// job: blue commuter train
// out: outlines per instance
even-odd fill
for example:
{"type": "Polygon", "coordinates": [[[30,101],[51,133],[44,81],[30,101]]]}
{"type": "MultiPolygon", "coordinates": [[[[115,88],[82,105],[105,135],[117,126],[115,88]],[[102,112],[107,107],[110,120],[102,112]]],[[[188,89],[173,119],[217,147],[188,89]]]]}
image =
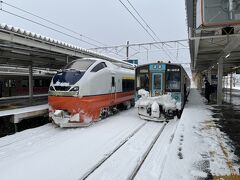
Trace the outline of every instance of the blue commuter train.
{"type": "Polygon", "coordinates": [[[135,88],[136,91],[135,96],[137,100],[142,100],[142,103],[138,104],[138,113],[140,117],[144,119],[160,121],[168,119],[172,119],[175,116],[180,117],[188,95],[190,91],[190,79],[183,67],[179,64],[165,63],[159,62],[157,63],[152,63],[139,66],[136,68],[135,79],[136,77],[135,88]],[[148,94],[149,98],[139,98],[139,90],[145,90],[148,94]],[[172,103],[169,107],[169,102],[166,102],[166,98],[167,99],[172,103]],[[156,103],[160,106],[156,108],[156,103]],[[153,108],[154,101],[156,101],[155,105],[153,108]],[[163,96],[168,96],[167,98],[165,97],[163,96]]]}

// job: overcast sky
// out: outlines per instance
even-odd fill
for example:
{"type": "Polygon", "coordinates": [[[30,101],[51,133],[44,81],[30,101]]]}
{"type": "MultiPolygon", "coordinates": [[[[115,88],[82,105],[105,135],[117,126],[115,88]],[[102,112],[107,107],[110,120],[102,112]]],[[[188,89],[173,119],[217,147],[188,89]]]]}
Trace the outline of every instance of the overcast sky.
{"type": "MultiPolygon", "coordinates": [[[[131,43],[137,43],[152,42],[152,39],[134,19],[118,0],[70,0],[66,1],[56,0],[43,0],[39,1],[27,0],[4,0],[5,2],[31,12],[61,25],[69,28],[82,34],[97,40],[107,45],[116,45],[125,44],[127,40],[131,43]]],[[[135,7],[146,21],[152,28],[162,41],[183,39],[187,39],[187,31],[185,7],[185,0],[176,0],[172,1],[166,0],[129,0],[135,7]]],[[[0,11],[0,22],[19,27],[41,34],[86,48],[91,48],[92,46],[82,42],[74,40],[70,38],[45,28],[0,11]]],[[[48,25],[64,32],[64,30],[30,16],[3,4],[2,8],[9,11],[48,25]]],[[[163,52],[155,52],[148,56],[150,60],[154,61],[158,58],[167,58],[163,52]]],[[[188,51],[185,50],[180,57],[182,62],[189,61],[188,51]]],[[[142,54],[135,57],[138,58],[143,62],[145,58],[146,54],[142,54]]],[[[126,4],[127,4],[127,0],[121,0],[126,4]]]]}

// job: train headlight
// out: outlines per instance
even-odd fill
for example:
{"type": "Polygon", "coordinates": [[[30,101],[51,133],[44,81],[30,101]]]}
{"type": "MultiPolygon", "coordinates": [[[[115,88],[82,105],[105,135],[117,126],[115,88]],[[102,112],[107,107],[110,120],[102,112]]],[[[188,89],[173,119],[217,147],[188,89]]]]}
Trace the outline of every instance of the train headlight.
{"type": "Polygon", "coordinates": [[[79,87],[77,86],[76,86],[72,88],[71,91],[79,91],[79,87]]]}

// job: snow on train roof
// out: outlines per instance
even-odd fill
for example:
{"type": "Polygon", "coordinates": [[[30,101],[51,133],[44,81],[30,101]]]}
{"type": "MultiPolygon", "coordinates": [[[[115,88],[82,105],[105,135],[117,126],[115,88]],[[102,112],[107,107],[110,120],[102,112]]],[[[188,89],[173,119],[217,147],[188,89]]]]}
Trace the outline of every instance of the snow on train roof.
{"type": "Polygon", "coordinates": [[[76,50],[82,51],[92,55],[93,56],[99,56],[104,59],[107,60],[105,59],[111,60],[117,63],[120,63],[125,64],[130,66],[131,64],[118,59],[109,57],[99,53],[96,53],[92,51],[88,50],[84,48],[79,47],[68,43],[57,40],[37,33],[28,31],[21,28],[12,26],[13,25],[8,25],[4,23],[0,23],[0,29],[1,29],[5,30],[10,31],[16,34],[26,36],[32,39],[44,41],[48,43],[49,43],[61,46],[64,48],[69,48],[75,51],[76,50]]]}

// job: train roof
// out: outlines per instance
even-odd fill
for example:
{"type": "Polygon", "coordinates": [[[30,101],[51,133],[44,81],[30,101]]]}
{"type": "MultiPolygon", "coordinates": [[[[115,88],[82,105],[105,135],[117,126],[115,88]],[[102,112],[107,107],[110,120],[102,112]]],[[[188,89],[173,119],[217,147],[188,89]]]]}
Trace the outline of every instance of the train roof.
{"type": "Polygon", "coordinates": [[[109,61],[104,59],[96,58],[80,58],[73,61],[88,60],[86,59],[100,61],[107,62],[111,63],[117,66],[122,68],[134,70],[135,69],[135,65],[131,64],[126,62],[126,64],[121,62],[118,63],[118,62],[109,61]]]}

